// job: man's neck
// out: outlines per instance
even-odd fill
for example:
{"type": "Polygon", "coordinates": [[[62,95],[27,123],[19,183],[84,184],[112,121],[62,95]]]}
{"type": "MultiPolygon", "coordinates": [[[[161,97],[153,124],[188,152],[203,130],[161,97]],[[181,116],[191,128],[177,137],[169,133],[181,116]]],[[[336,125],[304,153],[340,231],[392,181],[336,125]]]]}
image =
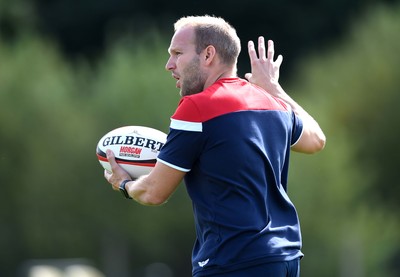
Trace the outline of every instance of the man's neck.
{"type": "Polygon", "coordinates": [[[219,72],[215,74],[210,75],[205,83],[204,88],[205,89],[210,86],[216,82],[220,79],[227,78],[236,78],[237,76],[235,69],[230,71],[225,71],[219,72]]]}

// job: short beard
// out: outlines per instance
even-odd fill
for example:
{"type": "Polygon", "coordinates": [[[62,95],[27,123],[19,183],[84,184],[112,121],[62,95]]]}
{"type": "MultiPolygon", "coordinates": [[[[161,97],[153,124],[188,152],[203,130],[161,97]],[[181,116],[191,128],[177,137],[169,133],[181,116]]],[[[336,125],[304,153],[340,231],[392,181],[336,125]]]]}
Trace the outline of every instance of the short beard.
{"type": "Polygon", "coordinates": [[[203,91],[205,83],[206,77],[204,73],[200,71],[200,65],[199,57],[194,57],[185,69],[185,73],[187,76],[184,81],[181,85],[181,89],[180,94],[182,97],[185,96],[199,93],[203,91]]]}

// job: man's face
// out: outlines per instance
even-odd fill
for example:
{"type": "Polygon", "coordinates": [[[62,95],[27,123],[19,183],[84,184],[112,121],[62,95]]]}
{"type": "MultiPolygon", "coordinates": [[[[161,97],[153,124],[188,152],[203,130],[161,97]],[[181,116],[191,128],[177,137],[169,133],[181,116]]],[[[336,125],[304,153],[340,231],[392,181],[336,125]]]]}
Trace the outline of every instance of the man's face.
{"type": "Polygon", "coordinates": [[[184,28],[177,31],[172,38],[170,46],[168,50],[170,55],[170,57],[166,65],[167,70],[171,71],[173,77],[178,80],[175,87],[180,88],[180,95],[183,96],[201,92],[204,88],[206,77],[201,68],[200,57],[195,50],[193,28],[184,28]]]}

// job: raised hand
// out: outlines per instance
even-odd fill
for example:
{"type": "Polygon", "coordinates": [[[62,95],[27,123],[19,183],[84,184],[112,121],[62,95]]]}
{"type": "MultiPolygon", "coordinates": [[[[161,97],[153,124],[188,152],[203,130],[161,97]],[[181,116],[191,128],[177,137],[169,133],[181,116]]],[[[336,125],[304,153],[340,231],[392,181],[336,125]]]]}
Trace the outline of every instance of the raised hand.
{"type": "Polygon", "coordinates": [[[258,39],[258,55],[253,41],[248,41],[248,51],[250,59],[251,67],[251,73],[245,74],[245,78],[251,82],[265,89],[270,93],[274,95],[278,94],[279,80],[279,70],[283,60],[283,58],[280,54],[274,62],[274,44],[272,40],[268,40],[268,49],[266,52],[264,37],[260,36],[258,39]]]}

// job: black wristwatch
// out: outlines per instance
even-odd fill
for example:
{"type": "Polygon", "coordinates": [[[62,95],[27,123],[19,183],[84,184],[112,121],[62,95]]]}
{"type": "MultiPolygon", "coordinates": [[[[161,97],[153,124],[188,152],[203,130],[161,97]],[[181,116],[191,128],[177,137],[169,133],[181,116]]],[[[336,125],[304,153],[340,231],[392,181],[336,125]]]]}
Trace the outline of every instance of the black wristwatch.
{"type": "Polygon", "coordinates": [[[127,182],[131,181],[132,180],[127,180],[129,179],[122,181],[119,186],[119,189],[124,196],[124,197],[128,199],[132,199],[128,193],[125,187],[127,182]]]}

